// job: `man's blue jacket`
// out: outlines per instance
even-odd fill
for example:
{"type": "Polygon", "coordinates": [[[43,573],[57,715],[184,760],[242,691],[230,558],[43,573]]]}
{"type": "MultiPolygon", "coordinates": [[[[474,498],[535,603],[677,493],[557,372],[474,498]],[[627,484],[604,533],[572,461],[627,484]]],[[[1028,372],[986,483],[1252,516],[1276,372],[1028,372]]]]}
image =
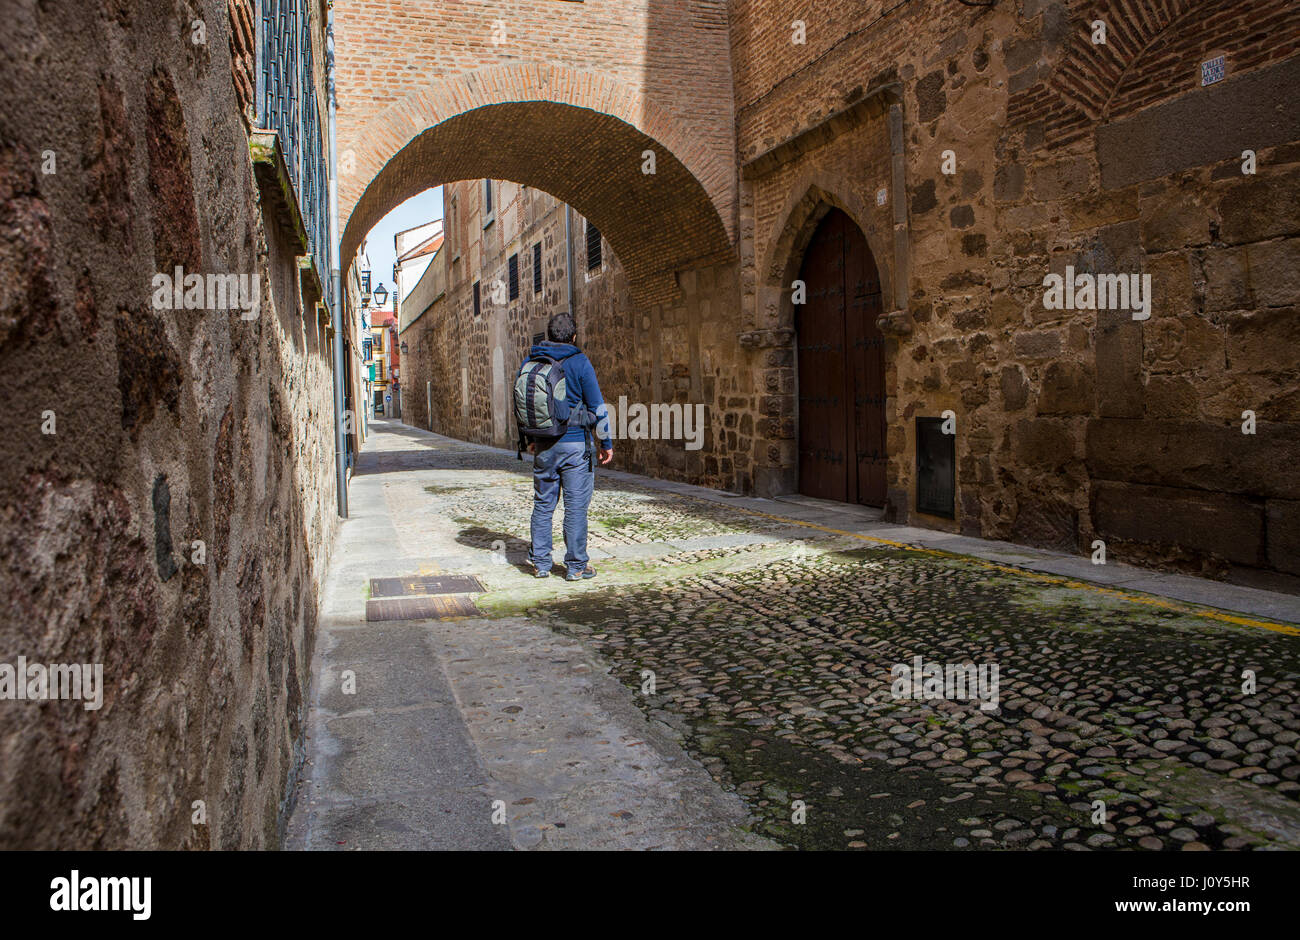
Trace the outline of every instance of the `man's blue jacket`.
{"type": "MultiPolygon", "coordinates": [[[[565,373],[568,403],[572,407],[583,406],[595,416],[599,415],[604,402],[593,365],[585,354],[572,344],[548,342],[532,346],[528,356],[545,355],[560,361],[565,373]]],[[[568,428],[561,441],[585,442],[588,429],[578,426],[568,428]]],[[[612,449],[612,440],[607,437],[599,441],[602,449],[612,449]]]]}

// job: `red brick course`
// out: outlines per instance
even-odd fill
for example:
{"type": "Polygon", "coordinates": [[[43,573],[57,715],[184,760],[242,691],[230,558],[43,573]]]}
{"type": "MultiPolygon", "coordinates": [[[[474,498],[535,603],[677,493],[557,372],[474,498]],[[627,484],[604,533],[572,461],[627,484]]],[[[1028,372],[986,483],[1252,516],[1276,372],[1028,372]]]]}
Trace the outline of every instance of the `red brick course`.
{"type": "Polygon", "coordinates": [[[355,171],[340,180],[340,209],[345,221],[345,258],[376,219],[407,195],[440,183],[489,175],[547,188],[597,221],[622,255],[635,288],[644,299],[670,294],[661,271],[684,262],[683,242],[698,256],[726,251],[735,233],[734,141],[730,63],[719,3],[669,4],[640,0],[600,3],[358,0],[335,5],[339,79],[339,148],[355,171]],[[653,237],[645,250],[638,246],[649,224],[624,232],[623,220],[658,216],[657,225],[678,230],[677,247],[653,237]],[[419,138],[427,129],[462,115],[459,135],[419,138]],[[641,153],[648,148],[657,151],[658,174],[641,175],[641,153]],[[495,115],[480,111],[509,102],[538,103],[495,115]],[[502,159],[494,168],[485,165],[484,143],[502,159]],[[457,163],[455,150],[474,149],[469,160],[457,163]],[[602,176],[578,179],[587,167],[600,168],[602,176]],[[414,140],[415,148],[394,160],[414,140]]]}

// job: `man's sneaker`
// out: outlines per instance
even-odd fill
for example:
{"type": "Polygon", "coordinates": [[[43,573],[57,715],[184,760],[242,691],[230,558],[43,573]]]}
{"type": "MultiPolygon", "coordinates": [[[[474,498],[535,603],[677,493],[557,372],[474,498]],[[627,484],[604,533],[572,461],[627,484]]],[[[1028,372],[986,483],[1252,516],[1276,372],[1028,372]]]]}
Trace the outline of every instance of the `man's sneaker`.
{"type": "Polygon", "coordinates": [[[566,574],[566,581],[577,581],[592,578],[596,576],[596,570],[591,565],[587,565],[585,569],[581,572],[568,571],[566,574]]]}
{"type": "Polygon", "coordinates": [[[535,570],[534,576],[539,579],[543,578],[547,578],[551,575],[549,570],[535,570]]]}

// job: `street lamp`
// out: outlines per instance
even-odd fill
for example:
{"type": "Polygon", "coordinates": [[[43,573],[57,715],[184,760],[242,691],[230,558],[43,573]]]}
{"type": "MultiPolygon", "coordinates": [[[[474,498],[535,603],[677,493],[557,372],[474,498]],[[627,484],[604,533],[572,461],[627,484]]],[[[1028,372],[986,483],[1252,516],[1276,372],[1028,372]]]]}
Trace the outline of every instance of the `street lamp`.
{"type": "Polygon", "coordinates": [[[386,301],[389,293],[382,282],[374,289],[374,296],[378,307],[382,308],[386,301]]]}
{"type": "Polygon", "coordinates": [[[402,341],[400,345],[400,350],[402,354],[406,354],[408,351],[408,345],[406,341],[402,341]]]}

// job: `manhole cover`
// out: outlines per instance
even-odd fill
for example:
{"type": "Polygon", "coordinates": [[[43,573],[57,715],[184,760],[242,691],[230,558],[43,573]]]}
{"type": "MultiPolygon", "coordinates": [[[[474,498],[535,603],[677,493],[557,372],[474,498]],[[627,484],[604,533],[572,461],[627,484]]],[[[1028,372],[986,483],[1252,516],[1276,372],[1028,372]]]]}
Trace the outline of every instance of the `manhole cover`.
{"type": "Polygon", "coordinates": [[[462,595],[444,595],[427,597],[405,597],[368,600],[366,607],[367,622],[422,619],[443,620],[479,616],[480,612],[469,597],[462,595]]]}
{"type": "Polygon", "coordinates": [[[402,597],[470,593],[480,593],[486,590],[476,576],[452,575],[448,576],[420,576],[370,579],[370,598],[402,597]]]}

